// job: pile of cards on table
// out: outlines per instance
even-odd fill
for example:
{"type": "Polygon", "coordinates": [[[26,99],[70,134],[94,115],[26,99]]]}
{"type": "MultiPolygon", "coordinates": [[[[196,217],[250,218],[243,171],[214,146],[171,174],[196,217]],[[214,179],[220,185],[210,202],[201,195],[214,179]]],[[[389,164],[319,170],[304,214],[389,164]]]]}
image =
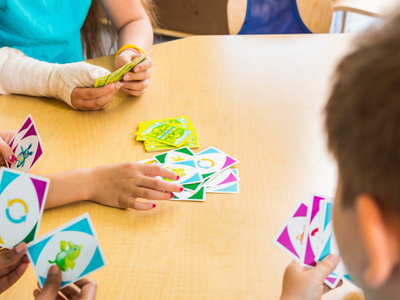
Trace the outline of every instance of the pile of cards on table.
{"type": "Polygon", "coordinates": [[[37,237],[47,196],[50,180],[46,178],[33,175],[27,173],[43,153],[42,144],[32,117],[29,115],[15,135],[11,140],[9,144],[17,156],[17,162],[12,164],[7,163],[8,168],[0,168],[0,247],[11,249],[24,241],[28,246],[27,255],[32,265],[41,289],[47,276],[48,269],[53,265],[58,265],[62,271],[62,288],[107,265],[92,223],[88,214],[84,214],[39,238],[37,237]]]}
{"type": "Polygon", "coordinates": [[[145,149],[147,152],[171,150],[180,148],[181,147],[196,148],[200,147],[196,131],[192,123],[187,116],[160,120],[154,120],[146,122],[139,122],[139,129],[136,133],[137,137],[136,140],[144,142],[145,149]]]}
{"type": "MultiPolygon", "coordinates": [[[[298,203],[274,239],[276,245],[306,268],[313,268],[328,255],[333,254],[340,255],[333,231],[332,220],[333,198],[311,194],[308,206],[302,202],[298,203]]],[[[336,287],[341,279],[345,279],[353,283],[341,258],[339,265],[325,280],[325,284],[332,288],[336,287]]]]}
{"type": "Polygon", "coordinates": [[[174,197],[170,200],[195,201],[205,201],[206,193],[239,193],[239,173],[237,169],[231,169],[230,167],[238,163],[238,160],[213,147],[207,149],[196,154],[192,150],[186,147],[181,148],[157,155],[152,158],[141,161],[140,162],[147,164],[156,164],[167,168],[177,173],[180,177],[178,181],[184,188],[184,191],[180,193],[174,193],[174,197]]]}

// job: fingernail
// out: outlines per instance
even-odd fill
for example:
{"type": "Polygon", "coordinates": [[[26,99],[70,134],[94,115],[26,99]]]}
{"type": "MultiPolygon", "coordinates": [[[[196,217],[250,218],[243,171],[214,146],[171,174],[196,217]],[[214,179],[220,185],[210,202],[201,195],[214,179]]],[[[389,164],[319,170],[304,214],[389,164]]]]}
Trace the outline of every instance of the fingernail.
{"type": "Polygon", "coordinates": [[[129,80],[130,76],[131,75],[125,75],[124,78],[125,82],[127,80],[129,80]]]}
{"type": "Polygon", "coordinates": [[[154,209],[156,206],[156,204],[154,203],[152,205],[154,209]]]}
{"type": "Polygon", "coordinates": [[[170,196],[172,199],[174,196],[174,195],[171,191],[170,196]]]}
{"type": "Polygon", "coordinates": [[[113,89],[115,87],[115,83],[113,83],[110,85],[110,89],[113,89]]]}
{"type": "Polygon", "coordinates": [[[17,162],[16,161],[16,157],[14,155],[10,155],[12,156],[8,156],[10,157],[8,158],[11,163],[17,162]]]}
{"type": "Polygon", "coordinates": [[[339,262],[339,256],[334,254],[330,254],[332,255],[329,255],[329,259],[334,262],[337,263],[339,262]]]}
{"type": "Polygon", "coordinates": [[[183,190],[183,186],[180,187],[180,192],[184,191],[183,190]]]}
{"type": "Polygon", "coordinates": [[[125,85],[126,84],[121,82],[120,85],[121,83],[121,87],[124,87],[125,85]]]}
{"type": "Polygon", "coordinates": [[[24,250],[25,246],[24,243],[20,243],[16,248],[16,252],[19,253],[24,250]]]}
{"type": "Polygon", "coordinates": [[[179,174],[178,176],[177,174],[177,179],[175,180],[179,180],[180,178],[179,174]]]}
{"type": "Polygon", "coordinates": [[[136,68],[135,71],[135,72],[139,72],[140,68],[136,68]]]}
{"type": "Polygon", "coordinates": [[[59,274],[59,270],[61,270],[56,266],[52,266],[49,271],[49,275],[57,275],[59,274]]]}

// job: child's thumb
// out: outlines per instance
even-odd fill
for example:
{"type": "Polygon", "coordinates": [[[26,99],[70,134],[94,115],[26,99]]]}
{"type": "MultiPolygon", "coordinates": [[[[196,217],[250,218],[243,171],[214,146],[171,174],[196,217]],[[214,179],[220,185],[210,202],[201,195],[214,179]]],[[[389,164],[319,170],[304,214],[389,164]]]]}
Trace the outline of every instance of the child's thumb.
{"type": "Polygon", "coordinates": [[[315,273],[315,275],[319,280],[324,281],[334,270],[337,266],[340,260],[339,256],[335,254],[330,254],[330,255],[324,258],[311,272],[315,273]]]}

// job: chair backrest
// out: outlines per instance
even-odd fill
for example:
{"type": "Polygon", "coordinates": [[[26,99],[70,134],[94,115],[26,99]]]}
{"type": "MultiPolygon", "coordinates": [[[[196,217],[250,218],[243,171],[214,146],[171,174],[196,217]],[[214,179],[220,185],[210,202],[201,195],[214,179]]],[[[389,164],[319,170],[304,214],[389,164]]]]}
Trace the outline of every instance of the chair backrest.
{"type": "Polygon", "coordinates": [[[229,0],[227,6],[228,20],[229,30],[230,34],[272,34],[295,33],[328,33],[332,19],[333,9],[331,0],[239,0],[229,0]]]}

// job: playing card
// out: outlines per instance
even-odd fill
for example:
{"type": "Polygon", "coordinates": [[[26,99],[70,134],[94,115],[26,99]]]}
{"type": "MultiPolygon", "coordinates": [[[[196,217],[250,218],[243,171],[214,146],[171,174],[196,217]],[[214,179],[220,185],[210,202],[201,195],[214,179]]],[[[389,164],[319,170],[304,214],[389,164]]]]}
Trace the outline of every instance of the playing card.
{"type": "MultiPolygon", "coordinates": [[[[322,210],[320,210],[320,215],[319,234],[319,238],[318,245],[320,246],[323,242],[324,232],[329,224],[331,223],[332,219],[333,205],[334,199],[332,198],[327,197],[326,199],[325,197],[325,201],[320,201],[325,203],[322,207],[322,210]]],[[[319,251],[321,247],[320,248],[319,246],[318,251],[319,251]]]]}
{"type": "Polygon", "coordinates": [[[181,147],[190,137],[193,133],[193,131],[181,128],[175,125],[164,123],[157,121],[153,121],[148,128],[142,131],[139,131],[135,134],[141,136],[167,144],[173,146],[177,147],[181,147]]]}
{"type": "Polygon", "coordinates": [[[326,197],[313,194],[311,194],[308,207],[307,221],[306,222],[304,240],[304,246],[302,250],[301,260],[301,264],[306,267],[312,267],[316,266],[314,259],[318,249],[318,238],[317,234],[319,229],[319,222],[318,224],[319,216],[319,209],[320,201],[324,201],[326,197]]]}
{"type": "Polygon", "coordinates": [[[29,114],[16,133],[10,141],[9,144],[10,148],[13,149],[19,142],[25,134],[26,132],[29,128],[34,122],[30,114],[29,114]]]}
{"type": "Polygon", "coordinates": [[[91,220],[88,213],[86,213],[50,232],[36,240],[28,244],[27,255],[32,265],[41,289],[45,282],[49,268],[53,265],[57,265],[62,270],[61,285],[61,289],[98,270],[106,266],[106,261],[91,220]]]}
{"type": "Polygon", "coordinates": [[[170,163],[188,160],[194,155],[193,151],[191,151],[188,147],[184,147],[179,149],[178,149],[154,156],[155,159],[161,164],[170,163]]]}
{"type": "Polygon", "coordinates": [[[195,164],[199,167],[202,178],[205,179],[213,175],[218,172],[230,167],[239,162],[238,160],[211,146],[210,148],[198,153],[191,159],[197,163],[195,164]]]}
{"type": "MultiPolygon", "coordinates": [[[[221,186],[212,188],[207,188],[206,191],[208,193],[239,193],[239,181],[231,183],[221,186]]],[[[233,171],[237,178],[239,178],[238,173],[239,175],[239,170],[237,169],[230,169],[233,171]]]]}
{"type": "Polygon", "coordinates": [[[135,58],[135,59],[125,65],[112,73],[97,79],[94,87],[100,87],[113,82],[120,81],[122,80],[124,74],[125,74],[130,71],[137,65],[140,63],[150,54],[151,50],[145,54],[135,58]]]}
{"type": "Polygon", "coordinates": [[[235,174],[232,170],[228,168],[220,172],[205,184],[202,185],[206,186],[207,191],[209,189],[222,187],[225,185],[234,183],[239,181],[239,177],[238,179],[235,174]]]}
{"type": "Polygon", "coordinates": [[[174,163],[165,164],[162,166],[173,171],[178,175],[180,176],[179,180],[175,181],[176,182],[180,184],[187,184],[192,183],[201,182],[202,180],[200,176],[198,168],[196,166],[195,162],[191,160],[187,160],[189,161],[182,161],[174,163]]]}
{"type": "Polygon", "coordinates": [[[196,192],[193,192],[185,190],[182,192],[178,193],[174,193],[174,197],[171,199],[170,200],[192,201],[205,201],[206,195],[205,188],[203,187],[196,192]]]}
{"type": "Polygon", "coordinates": [[[297,261],[300,261],[302,249],[304,244],[304,239],[306,220],[308,208],[304,203],[300,201],[290,215],[275,237],[273,241],[275,244],[294,259],[297,261]]]}
{"type": "Polygon", "coordinates": [[[12,149],[16,156],[17,160],[15,163],[11,164],[7,163],[7,166],[11,169],[17,170],[23,172],[29,172],[33,166],[43,154],[43,150],[42,143],[34,122],[31,122],[28,129],[20,131],[24,134],[17,134],[13,141],[13,145],[12,149]]]}
{"type": "Polygon", "coordinates": [[[143,160],[137,162],[140,162],[138,163],[148,164],[152,164],[159,165],[159,164],[155,158],[150,158],[148,159],[143,160]]]}
{"type": "Polygon", "coordinates": [[[10,249],[22,242],[28,243],[32,241],[36,238],[45,204],[50,180],[49,179],[4,168],[0,168],[0,247],[4,247],[10,249]]]}
{"type": "MultiPolygon", "coordinates": [[[[316,261],[320,262],[321,261],[327,256],[331,254],[335,254],[340,256],[339,250],[337,244],[335,236],[334,236],[332,223],[329,223],[324,234],[326,237],[321,247],[322,249],[321,253],[316,257],[316,261]]],[[[332,274],[338,276],[338,277],[346,279],[354,283],[354,282],[351,278],[346,268],[342,259],[341,259],[338,265],[335,269],[332,274]]]]}

